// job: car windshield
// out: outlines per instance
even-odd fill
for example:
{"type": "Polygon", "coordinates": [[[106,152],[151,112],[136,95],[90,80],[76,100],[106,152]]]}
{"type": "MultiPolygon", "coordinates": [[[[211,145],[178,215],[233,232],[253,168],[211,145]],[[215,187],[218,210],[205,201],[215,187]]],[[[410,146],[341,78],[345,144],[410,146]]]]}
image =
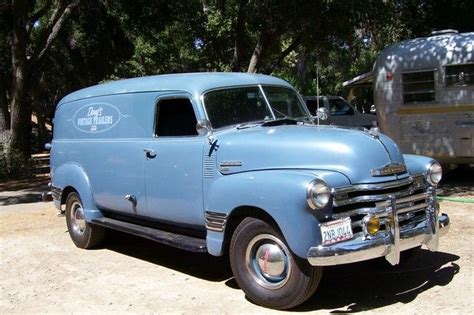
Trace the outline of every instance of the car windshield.
{"type": "Polygon", "coordinates": [[[204,95],[204,103],[208,117],[213,128],[218,128],[233,125],[254,122],[263,122],[281,119],[310,120],[296,94],[293,90],[283,87],[253,86],[251,87],[244,87],[232,88],[210,91],[204,95]]]}

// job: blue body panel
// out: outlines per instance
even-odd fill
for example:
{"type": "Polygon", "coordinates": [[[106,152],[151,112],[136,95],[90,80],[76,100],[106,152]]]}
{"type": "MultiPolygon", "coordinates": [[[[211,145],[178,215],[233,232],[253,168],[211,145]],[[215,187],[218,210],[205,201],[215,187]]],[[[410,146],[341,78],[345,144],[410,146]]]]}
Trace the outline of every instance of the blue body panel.
{"type": "MultiPolygon", "coordinates": [[[[406,163],[411,173],[423,173],[431,159],[414,156],[403,156],[393,141],[383,135],[375,137],[366,131],[343,129],[330,126],[298,125],[231,127],[216,130],[210,135],[200,135],[185,137],[154,137],[156,103],[161,99],[171,97],[187,98],[191,101],[197,120],[206,118],[201,96],[208,90],[232,86],[265,85],[291,86],[284,81],[270,76],[232,73],[207,73],[158,76],[125,80],[104,84],[78,91],[67,96],[59,103],[56,111],[51,156],[52,185],[60,189],[70,187],[78,191],[84,205],[85,216],[88,221],[101,216],[105,210],[205,229],[205,212],[210,211],[230,215],[238,208],[244,206],[258,208],[273,218],[292,251],[300,257],[305,257],[309,247],[320,244],[319,221],[306,202],[307,184],[318,177],[326,181],[333,188],[357,184],[393,181],[410,175],[375,177],[371,176],[371,171],[395,163],[406,163]],[[154,150],[156,158],[146,159],[145,150],[154,150]],[[127,194],[136,196],[136,205],[126,199],[127,194]]],[[[223,254],[224,232],[207,230],[207,247],[210,254],[219,255],[223,254]]]]}
{"type": "Polygon", "coordinates": [[[371,169],[380,168],[392,163],[404,163],[403,158],[392,141],[384,136],[377,138],[366,132],[355,129],[343,129],[330,126],[301,125],[292,125],[288,126],[264,127],[257,126],[239,130],[235,129],[213,135],[213,138],[218,139],[220,147],[217,153],[217,166],[224,161],[240,161],[242,166],[231,166],[222,173],[229,174],[253,170],[280,169],[320,169],[338,172],[346,175],[352,184],[386,181],[398,179],[394,176],[387,176],[382,179],[371,176],[371,169]]]}
{"type": "Polygon", "coordinates": [[[155,218],[162,220],[197,226],[203,226],[204,220],[202,183],[202,157],[205,138],[196,136],[197,137],[182,137],[182,139],[172,137],[168,138],[155,139],[149,142],[148,147],[156,152],[157,157],[146,161],[145,166],[145,176],[147,191],[148,210],[141,213],[143,215],[155,218]]]}

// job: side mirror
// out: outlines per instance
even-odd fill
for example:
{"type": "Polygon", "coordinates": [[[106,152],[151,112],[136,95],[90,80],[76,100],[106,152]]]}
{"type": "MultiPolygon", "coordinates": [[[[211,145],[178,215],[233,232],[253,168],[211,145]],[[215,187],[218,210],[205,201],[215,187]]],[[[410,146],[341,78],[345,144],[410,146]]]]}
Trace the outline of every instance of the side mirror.
{"type": "Polygon", "coordinates": [[[376,115],[376,109],[375,105],[372,105],[370,108],[370,113],[374,115],[376,115]]]}
{"type": "Polygon", "coordinates": [[[323,121],[327,120],[329,117],[329,111],[328,109],[324,107],[320,107],[316,112],[316,118],[323,121]]]}
{"type": "Polygon", "coordinates": [[[212,132],[211,125],[209,121],[206,119],[202,119],[204,120],[199,120],[196,125],[196,131],[197,131],[199,135],[210,135],[212,132]]]}

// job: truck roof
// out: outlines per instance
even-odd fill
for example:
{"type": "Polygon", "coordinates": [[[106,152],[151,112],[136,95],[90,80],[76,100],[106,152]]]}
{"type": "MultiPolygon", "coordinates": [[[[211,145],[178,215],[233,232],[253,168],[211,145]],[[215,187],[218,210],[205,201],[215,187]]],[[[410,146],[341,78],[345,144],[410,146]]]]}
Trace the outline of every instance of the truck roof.
{"type": "Polygon", "coordinates": [[[180,91],[187,92],[193,95],[200,95],[204,92],[211,89],[231,86],[263,84],[272,85],[284,85],[290,87],[292,86],[284,80],[271,76],[259,74],[223,72],[203,72],[201,73],[186,73],[159,75],[126,79],[106,83],[93,86],[76,91],[67,95],[59,102],[58,106],[67,103],[77,100],[99,96],[140,92],[163,91],[180,91]]]}

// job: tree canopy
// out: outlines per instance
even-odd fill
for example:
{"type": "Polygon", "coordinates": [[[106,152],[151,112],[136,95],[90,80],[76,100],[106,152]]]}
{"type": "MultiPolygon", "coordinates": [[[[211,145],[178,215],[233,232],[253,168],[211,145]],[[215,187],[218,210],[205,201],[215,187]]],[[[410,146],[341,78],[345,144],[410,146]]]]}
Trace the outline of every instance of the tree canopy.
{"type": "Polygon", "coordinates": [[[55,106],[60,98],[74,90],[108,80],[165,73],[204,71],[225,71],[256,72],[276,75],[292,83],[304,94],[314,94],[316,90],[315,79],[318,71],[320,94],[341,94],[343,81],[370,70],[379,51],[390,44],[404,39],[429,35],[433,30],[450,28],[465,31],[473,31],[474,2],[469,0],[364,0],[352,1],[336,0],[292,1],[262,0],[133,0],[1,0],[0,6],[0,130],[10,130],[10,146],[27,156],[31,148],[40,147],[49,136],[46,125],[51,122],[55,106]],[[33,129],[31,123],[32,113],[36,118],[33,129]]]}

